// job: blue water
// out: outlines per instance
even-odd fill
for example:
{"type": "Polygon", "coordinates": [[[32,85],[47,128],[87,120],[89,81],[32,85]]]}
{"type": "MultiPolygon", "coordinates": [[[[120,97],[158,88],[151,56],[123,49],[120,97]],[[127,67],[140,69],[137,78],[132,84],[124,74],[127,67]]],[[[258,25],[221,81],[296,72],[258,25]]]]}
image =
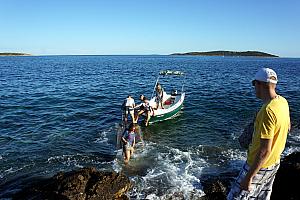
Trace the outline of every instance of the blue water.
{"type": "MultiPolygon", "coordinates": [[[[300,149],[300,59],[276,58],[207,57],[179,56],[37,56],[35,57],[0,57],[0,197],[9,197],[20,188],[22,183],[34,177],[47,177],[59,172],[90,166],[106,170],[124,171],[131,179],[135,186],[129,195],[134,198],[165,199],[177,193],[182,194],[187,199],[203,195],[201,181],[202,177],[238,170],[247,153],[238,146],[237,137],[262,103],[255,96],[251,81],[258,68],[268,66],[274,69],[279,75],[278,93],[287,98],[290,104],[292,128],[284,155],[300,149]],[[128,166],[124,166],[120,152],[115,149],[117,126],[121,118],[120,107],[124,98],[131,93],[138,103],[140,93],[150,97],[158,72],[163,69],[184,70],[187,75],[185,80],[186,98],[183,109],[176,118],[142,128],[145,145],[139,145],[128,166]]],[[[166,91],[171,90],[167,85],[163,85],[166,91]]]]}

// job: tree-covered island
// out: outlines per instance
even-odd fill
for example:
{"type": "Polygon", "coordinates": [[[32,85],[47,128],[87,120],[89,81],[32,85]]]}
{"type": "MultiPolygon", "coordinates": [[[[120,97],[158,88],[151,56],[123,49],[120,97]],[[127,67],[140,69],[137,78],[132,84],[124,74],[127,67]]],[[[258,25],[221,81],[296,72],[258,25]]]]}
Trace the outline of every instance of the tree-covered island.
{"type": "Polygon", "coordinates": [[[185,55],[202,56],[245,56],[262,57],[279,57],[279,56],[266,53],[257,51],[245,51],[241,52],[233,51],[210,51],[206,52],[197,52],[179,53],[174,53],[170,55],[185,55]]]}
{"type": "Polygon", "coordinates": [[[0,51],[0,56],[31,56],[31,54],[25,53],[19,53],[5,52],[1,53],[0,51]]]}

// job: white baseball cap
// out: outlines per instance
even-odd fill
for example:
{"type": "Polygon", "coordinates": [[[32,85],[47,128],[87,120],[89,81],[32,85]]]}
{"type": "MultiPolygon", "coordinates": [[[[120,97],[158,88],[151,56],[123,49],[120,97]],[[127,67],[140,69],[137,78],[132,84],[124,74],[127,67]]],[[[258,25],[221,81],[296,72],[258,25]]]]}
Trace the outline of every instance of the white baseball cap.
{"type": "Polygon", "coordinates": [[[267,82],[277,84],[278,81],[276,72],[273,70],[269,68],[262,68],[260,69],[259,69],[257,73],[255,75],[255,80],[261,81],[263,82],[267,82]],[[274,76],[275,80],[271,79],[272,76],[273,78],[274,76]]]}

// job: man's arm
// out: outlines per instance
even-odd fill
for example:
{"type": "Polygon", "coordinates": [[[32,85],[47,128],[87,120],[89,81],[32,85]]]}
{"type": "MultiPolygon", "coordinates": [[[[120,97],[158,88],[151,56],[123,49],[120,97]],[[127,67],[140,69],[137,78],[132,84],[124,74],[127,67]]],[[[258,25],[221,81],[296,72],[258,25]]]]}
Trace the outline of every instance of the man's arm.
{"type": "Polygon", "coordinates": [[[241,182],[241,189],[244,190],[250,191],[250,187],[252,180],[252,179],[261,168],[270,154],[271,153],[272,139],[260,139],[260,147],[253,164],[250,168],[244,179],[241,182]]]}
{"type": "Polygon", "coordinates": [[[136,104],[134,108],[138,108],[142,106],[144,104],[142,103],[141,103],[137,105],[136,104]]]}

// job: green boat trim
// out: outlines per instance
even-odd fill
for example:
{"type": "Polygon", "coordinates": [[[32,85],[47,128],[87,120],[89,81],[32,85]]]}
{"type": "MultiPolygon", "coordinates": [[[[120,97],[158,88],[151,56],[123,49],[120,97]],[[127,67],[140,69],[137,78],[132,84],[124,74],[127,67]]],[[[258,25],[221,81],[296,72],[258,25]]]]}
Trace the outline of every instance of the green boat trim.
{"type": "Polygon", "coordinates": [[[182,109],[185,96],[185,93],[182,93],[177,99],[174,104],[169,107],[170,108],[164,109],[159,109],[154,111],[154,116],[151,117],[149,122],[152,123],[156,122],[161,121],[167,120],[173,117],[182,109]]]}
{"type": "Polygon", "coordinates": [[[173,117],[182,109],[183,105],[182,103],[180,106],[173,111],[162,115],[154,116],[150,118],[150,123],[153,123],[161,121],[167,120],[173,117]]]}

